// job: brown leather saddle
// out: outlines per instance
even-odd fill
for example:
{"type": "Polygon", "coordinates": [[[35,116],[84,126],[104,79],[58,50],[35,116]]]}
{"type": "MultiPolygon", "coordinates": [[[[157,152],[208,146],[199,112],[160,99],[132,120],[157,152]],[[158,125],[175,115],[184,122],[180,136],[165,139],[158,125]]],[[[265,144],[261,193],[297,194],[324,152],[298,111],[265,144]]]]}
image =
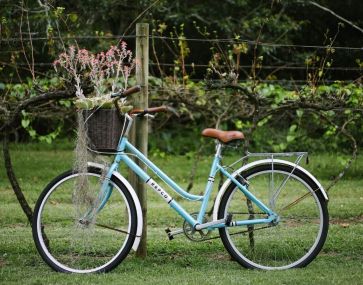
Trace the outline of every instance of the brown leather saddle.
{"type": "Polygon", "coordinates": [[[207,137],[209,137],[217,139],[221,142],[226,144],[231,142],[233,141],[242,140],[244,139],[244,135],[242,132],[238,131],[224,131],[216,129],[211,128],[207,128],[202,131],[202,136],[207,137]]]}

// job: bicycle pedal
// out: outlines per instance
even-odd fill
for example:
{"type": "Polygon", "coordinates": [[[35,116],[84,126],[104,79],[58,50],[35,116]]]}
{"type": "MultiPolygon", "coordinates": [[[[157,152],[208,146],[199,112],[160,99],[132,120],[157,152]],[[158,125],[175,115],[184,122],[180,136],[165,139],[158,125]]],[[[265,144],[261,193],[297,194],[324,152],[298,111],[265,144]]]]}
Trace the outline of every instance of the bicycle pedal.
{"type": "Polygon", "coordinates": [[[227,216],[225,220],[226,227],[227,226],[231,226],[232,218],[233,215],[231,214],[227,214],[227,216]]]}
{"type": "Polygon", "coordinates": [[[170,229],[168,228],[166,228],[165,231],[167,235],[169,240],[173,240],[174,238],[174,236],[172,234],[170,229]]]}

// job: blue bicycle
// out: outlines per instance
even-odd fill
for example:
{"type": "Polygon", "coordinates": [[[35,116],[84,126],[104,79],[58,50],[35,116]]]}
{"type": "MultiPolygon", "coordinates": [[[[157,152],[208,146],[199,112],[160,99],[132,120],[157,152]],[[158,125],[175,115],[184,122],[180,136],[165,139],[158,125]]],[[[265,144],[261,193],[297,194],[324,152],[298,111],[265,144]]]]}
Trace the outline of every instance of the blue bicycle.
{"type": "MultiPolygon", "coordinates": [[[[227,146],[244,139],[243,133],[236,131],[223,131],[215,129],[205,129],[202,135],[216,140],[216,150],[203,196],[195,195],[184,190],[129,142],[128,137],[129,131],[135,117],[146,116],[168,110],[164,106],[143,110],[134,110],[124,116],[124,129],[121,135],[113,162],[107,170],[103,165],[90,162],[87,173],[82,173],[72,170],[62,174],[49,183],[38,199],[34,212],[33,235],[37,249],[45,262],[57,271],[71,273],[109,272],[123,261],[131,249],[136,250],[139,244],[142,232],[143,220],[139,199],[129,182],[118,170],[122,163],[129,168],[167,203],[184,221],[182,228],[166,231],[170,240],[182,233],[192,241],[202,241],[217,237],[221,239],[224,246],[233,259],[245,267],[269,270],[294,268],[306,266],[315,258],[322,248],[327,236],[328,226],[327,194],[316,178],[298,164],[305,153],[250,153],[228,166],[221,165],[222,150],[227,146]],[[186,199],[192,201],[199,201],[201,205],[198,213],[189,213],[162,187],[147,173],[134,162],[135,157],[147,166],[158,177],[172,189],[186,199]],[[92,200],[85,209],[74,209],[74,189],[80,174],[88,177],[87,183],[92,187],[97,198],[92,200]],[[220,171],[227,179],[216,195],[212,195],[215,178],[220,171]],[[265,157],[244,165],[243,162],[249,157],[265,157]],[[215,196],[212,215],[207,210],[215,196]],[[277,157],[297,157],[294,162],[277,157]],[[210,237],[214,231],[220,235],[210,237]]],[[[119,96],[138,90],[134,89],[119,96]]]]}

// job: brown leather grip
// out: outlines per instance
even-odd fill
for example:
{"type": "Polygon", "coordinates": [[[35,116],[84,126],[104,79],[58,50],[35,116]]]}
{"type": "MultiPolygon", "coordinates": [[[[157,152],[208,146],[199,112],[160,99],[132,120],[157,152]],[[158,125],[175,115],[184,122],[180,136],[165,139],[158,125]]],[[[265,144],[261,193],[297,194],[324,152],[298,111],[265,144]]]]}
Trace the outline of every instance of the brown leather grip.
{"type": "Polygon", "coordinates": [[[124,91],[121,96],[128,96],[135,93],[139,92],[141,90],[141,86],[137,85],[135,86],[130,88],[124,91]]]}
{"type": "Polygon", "coordinates": [[[168,107],[166,106],[158,106],[160,107],[155,107],[144,109],[134,109],[130,111],[130,114],[139,114],[143,113],[148,114],[161,112],[165,112],[168,111],[168,107]]]}

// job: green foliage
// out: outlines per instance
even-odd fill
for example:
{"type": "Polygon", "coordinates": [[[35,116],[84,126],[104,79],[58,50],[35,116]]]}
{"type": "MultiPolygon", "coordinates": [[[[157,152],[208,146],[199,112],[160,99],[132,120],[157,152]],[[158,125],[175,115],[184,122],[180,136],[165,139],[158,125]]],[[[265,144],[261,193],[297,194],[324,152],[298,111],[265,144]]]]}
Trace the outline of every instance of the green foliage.
{"type": "MultiPolygon", "coordinates": [[[[283,120],[277,116],[268,116],[261,119],[258,123],[252,138],[251,150],[262,151],[308,150],[313,151],[334,151],[345,152],[349,151],[346,138],[342,137],[337,127],[329,124],[320,117],[306,110],[297,109],[297,110],[284,112],[283,120]]],[[[182,117],[182,125],[172,118],[167,125],[150,136],[150,146],[152,151],[181,154],[198,148],[199,142],[192,137],[198,137],[202,129],[208,127],[214,127],[213,123],[215,116],[222,114],[233,96],[233,91],[227,89],[223,90],[207,91],[205,81],[197,82],[186,80],[184,84],[184,90],[185,96],[193,96],[196,109],[182,103],[177,108],[182,117]],[[209,106],[214,109],[214,113],[205,113],[197,110],[209,106]]],[[[347,107],[358,108],[363,105],[362,87],[356,84],[342,84],[337,82],[330,85],[322,85],[317,87],[314,96],[322,102],[330,97],[344,101],[347,107]]],[[[259,97],[268,100],[271,107],[276,108],[287,101],[304,98],[308,99],[311,94],[309,86],[304,87],[299,90],[291,90],[277,84],[261,83],[254,87],[259,97]]],[[[36,86],[31,80],[22,84],[4,84],[5,94],[9,104],[15,105],[25,97],[37,96],[36,89],[51,90],[63,85],[56,76],[49,79],[38,79],[36,86]]],[[[23,112],[22,116],[21,125],[31,139],[50,142],[62,133],[64,126],[63,120],[54,120],[46,131],[34,127],[34,117],[28,112],[23,112]]],[[[251,128],[251,121],[247,118],[238,116],[241,106],[235,105],[236,110],[232,110],[231,120],[223,121],[225,129],[238,129],[244,132],[251,128]]],[[[361,114],[347,109],[344,113],[344,117],[354,119],[346,126],[355,137],[363,137],[363,128],[361,114]]],[[[152,76],[149,83],[152,85],[151,98],[159,99],[160,95],[157,91],[162,85],[165,90],[165,81],[152,76]]],[[[342,121],[340,110],[323,113],[332,120],[342,121]]],[[[56,104],[65,110],[72,108],[72,100],[62,100],[56,104]]],[[[165,91],[171,98],[178,96],[178,92],[170,85],[170,92],[165,91]]],[[[246,88],[251,88],[248,82],[239,84],[246,88]]],[[[155,126],[159,125],[159,120],[152,122],[155,126]]],[[[36,122],[35,126],[40,126],[36,122]]]]}
{"type": "Polygon", "coordinates": [[[63,120],[62,120],[57,124],[55,124],[55,130],[48,132],[47,134],[41,135],[32,127],[31,123],[32,119],[27,112],[23,110],[22,113],[21,125],[27,132],[32,140],[36,140],[41,142],[45,142],[49,144],[50,144],[58,137],[62,130],[63,126],[63,120]]]}
{"type": "MultiPolygon", "coordinates": [[[[48,102],[46,109],[42,106],[35,106],[28,110],[21,111],[20,126],[26,133],[19,132],[25,137],[20,138],[23,140],[29,139],[42,142],[51,143],[62,133],[64,125],[64,119],[53,115],[55,111],[60,111],[63,116],[70,110],[72,110],[72,100],[61,100],[58,102],[48,102]]],[[[38,78],[35,82],[29,79],[25,82],[12,84],[8,83],[3,85],[3,95],[2,100],[6,101],[6,106],[11,110],[13,110],[24,100],[38,95],[40,90],[44,92],[56,90],[62,86],[62,83],[58,77],[47,77],[43,78],[38,78]]],[[[0,122],[6,119],[6,117],[0,117],[0,122]]]]}
{"type": "MultiPolygon", "coordinates": [[[[253,81],[249,83],[242,83],[238,85],[252,91],[252,85],[260,101],[267,103],[264,107],[274,111],[292,102],[296,102],[296,107],[265,116],[267,109],[261,111],[262,117],[258,119],[257,126],[252,135],[251,140],[250,151],[277,151],[306,150],[316,152],[322,151],[347,153],[351,151],[351,142],[343,135],[338,127],[347,122],[344,127],[356,138],[363,136],[362,127],[362,115],[359,109],[363,106],[361,86],[357,84],[342,84],[338,82],[328,85],[317,86],[313,94],[309,86],[303,87],[299,90],[291,90],[277,84],[271,84],[261,83],[253,86],[253,81]],[[305,103],[322,108],[333,102],[339,103],[336,108],[332,107],[330,111],[322,111],[316,112],[310,108],[298,108],[300,103],[305,103]],[[346,109],[343,113],[341,108],[346,109]]],[[[204,82],[187,82],[184,86],[183,93],[186,98],[193,102],[194,106],[181,103],[178,109],[182,116],[183,124],[171,121],[160,131],[172,133],[173,143],[169,144],[167,135],[157,144],[151,135],[153,146],[172,153],[179,153],[184,142],[183,138],[178,139],[177,130],[183,129],[183,133],[191,133],[190,129],[185,127],[185,121],[188,121],[195,126],[196,131],[192,132],[196,137],[204,127],[212,127],[227,110],[228,115],[223,117],[219,128],[226,129],[237,129],[247,133],[253,127],[252,118],[247,116],[244,111],[246,102],[233,101],[236,95],[234,89],[207,90],[204,82]]],[[[174,90],[172,86],[165,85],[165,80],[163,86],[164,96],[169,100],[174,101],[180,94],[174,90]]],[[[160,94],[155,89],[160,82],[152,79],[152,96],[160,100],[160,94]]],[[[361,147],[362,143],[358,138],[358,142],[361,147]]]]}

